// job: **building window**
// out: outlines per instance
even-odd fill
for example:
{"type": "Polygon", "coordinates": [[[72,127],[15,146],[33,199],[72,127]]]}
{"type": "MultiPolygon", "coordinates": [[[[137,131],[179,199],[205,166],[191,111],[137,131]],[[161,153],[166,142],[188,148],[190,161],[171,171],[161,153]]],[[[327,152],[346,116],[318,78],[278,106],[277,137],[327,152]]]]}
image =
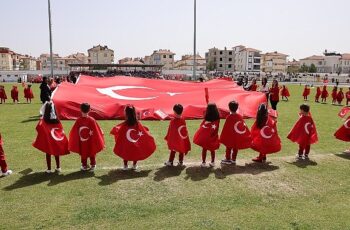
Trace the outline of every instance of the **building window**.
{"type": "Polygon", "coordinates": [[[172,55],[169,55],[169,58],[172,58],[172,55]]]}
{"type": "Polygon", "coordinates": [[[220,61],[224,60],[222,59],[224,58],[220,58],[220,61]]]}
{"type": "Polygon", "coordinates": [[[220,64],[219,67],[222,67],[222,64],[220,64]]]}
{"type": "Polygon", "coordinates": [[[229,63],[228,68],[232,68],[232,65],[230,64],[229,63]]]}
{"type": "Polygon", "coordinates": [[[214,55],[216,55],[216,52],[214,52],[214,55]]]}
{"type": "Polygon", "coordinates": [[[163,58],[166,58],[166,55],[163,55],[163,58]]]}
{"type": "Polygon", "coordinates": [[[230,63],[232,60],[232,58],[229,58],[230,63]]]}
{"type": "Polygon", "coordinates": [[[232,51],[229,51],[229,55],[232,55],[232,51]]]}
{"type": "Polygon", "coordinates": [[[220,55],[224,54],[222,53],[224,52],[220,51],[220,55]]]}

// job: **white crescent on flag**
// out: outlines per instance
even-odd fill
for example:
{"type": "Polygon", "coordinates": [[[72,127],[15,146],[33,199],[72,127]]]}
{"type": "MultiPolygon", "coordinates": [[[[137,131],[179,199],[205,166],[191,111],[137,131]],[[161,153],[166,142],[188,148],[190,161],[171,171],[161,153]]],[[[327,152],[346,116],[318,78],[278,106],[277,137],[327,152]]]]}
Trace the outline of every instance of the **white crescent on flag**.
{"type": "Polygon", "coordinates": [[[184,136],[181,134],[181,130],[186,127],[184,126],[186,125],[183,125],[178,128],[178,132],[179,136],[183,139],[185,139],[189,136],[188,135],[184,136]]]}
{"type": "Polygon", "coordinates": [[[85,126],[83,126],[79,128],[79,133],[80,141],[84,142],[88,140],[89,140],[89,139],[91,135],[90,134],[91,130],[87,127],[85,126]],[[86,129],[89,130],[89,137],[85,138],[81,136],[81,132],[86,129]]]}
{"type": "Polygon", "coordinates": [[[271,135],[266,135],[265,130],[265,129],[269,128],[269,126],[265,126],[261,129],[260,133],[262,137],[266,139],[270,139],[271,138],[273,133],[274,133],[274,129],[271,129],[271,135]]]}
{"type": "Polygon", "coordinates": [[[151,88],[140,86],[112,86],[114,87],[100,88],[96,88],[96,90],[102,94],[109,96],[115,99],[124,100],[138,101],[147,100],[152,100],[157,98],[159,96],[140,98],[123,96],[115,92],[116,91],[131,89],[143,89],[154,90],[151,88]]]}
{"type": "Polygon", "coordinates": [[[246,129],[244,126],[244,130],[240,130],[239,131],[238,126],[240,123],[244,123],[241,121],[239,121],[235,123],[234,128],[235,132],[239,134],[243,134],[246,133],[246,129]]]}
{"type": "Polygon", "coordinates": [[[50,133],[51,133],[52,138],[57,141],[62,141],[64,138],[64,136],[60,137],[57,137],[55,133],[55,130],[61,130],[58,128],[52,128],[50,133]]]}

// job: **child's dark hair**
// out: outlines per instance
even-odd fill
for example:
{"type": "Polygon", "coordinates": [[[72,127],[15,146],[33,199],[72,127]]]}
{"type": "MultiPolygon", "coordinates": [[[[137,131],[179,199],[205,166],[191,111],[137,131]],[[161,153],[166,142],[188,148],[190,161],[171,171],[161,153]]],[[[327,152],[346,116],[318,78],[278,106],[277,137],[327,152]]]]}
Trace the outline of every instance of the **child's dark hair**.
{"type": "Polygon", "coordinates": [[[86,113],[88,113],[90,110],[90,104],[86,103],[82,103],[80,107],[81,111],[81,112],[86,113]]]}
{"type": "MultiPolygon", "coordinates": [[[[51,105],[54,105],[50,102],[46,103],[43,116],[43,119],[46,123],[55,124],[59,123],[59,121],[57,117],[57,115],[55,119],[51,118],[52,109],[53,111],[54,107],[51,105]]],[[[56,114],[56,111],[53,112],[56,114]]]]}
{"type": "Polygon", "coordinates": [[[181,115],[183,111],[183,106],[180,104],[175,104],[173,108],[173,110],[176,114],[181,115]]]}
{"type": "Polygon", "coordinates": [[[215,103],[209,103],[207,106],[206,112],[205,115],[205,120],[208,121],[212,122],[220,119],[220,117],[218,109],[215,103]]]}
{"type": "Polygon", "coordinates": [[[260,104],[260,106],[258,108],[256,120],[256,124],[259,129],[263,128],[263,125],[264,127],[266,123],[268,118],[268,112],[266,104],[260,104]]]}
{"type": "Polygon", "coordinates": [[[125,119],[126,123],[128,126],[132,126],[136,124],[137,122],[136,111],[134,106],[132,105],[127,105],[125,108],[125,117],[126,115],[125,119]]]}
{"type": "Polygon", "coordinates": [[[305,111],[303,112],[309,113],[310,110],[310,106],[306,104],[301,104],[300,106],[300,110],[305,111]]]}
{"type": "Polygon", "coordinates": [[[239,104],[235,101],[231,101],[231,103],[230,101],[228,105],[230,110],[230,111],[234,113],[237,111],[239,104]]]}

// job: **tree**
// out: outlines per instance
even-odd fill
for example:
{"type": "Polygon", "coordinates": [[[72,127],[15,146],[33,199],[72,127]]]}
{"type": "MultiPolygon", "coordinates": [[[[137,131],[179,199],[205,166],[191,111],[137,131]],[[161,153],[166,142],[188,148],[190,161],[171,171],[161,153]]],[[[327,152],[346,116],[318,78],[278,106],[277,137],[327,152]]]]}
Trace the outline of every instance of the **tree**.
{"type": "Polygon", "coordinates": [[[299,72],[300,72],[304,73],[309,71],[309,67],[305,65],[307,64],[304,63],[300,68],[299,72]]]}
{"type": "Polygon", "coordinates": [[[215,69],[215,64],[213,60],[210,60],[207,64],[207,70],[210,71],[214,71],[215,69]]]}
{"type": "Polygon", "coordinates": [[[312,63],[310,67],[309,68],[309,73],[316,73],[317,71],[317,70],[316,66],[312,63]]]}

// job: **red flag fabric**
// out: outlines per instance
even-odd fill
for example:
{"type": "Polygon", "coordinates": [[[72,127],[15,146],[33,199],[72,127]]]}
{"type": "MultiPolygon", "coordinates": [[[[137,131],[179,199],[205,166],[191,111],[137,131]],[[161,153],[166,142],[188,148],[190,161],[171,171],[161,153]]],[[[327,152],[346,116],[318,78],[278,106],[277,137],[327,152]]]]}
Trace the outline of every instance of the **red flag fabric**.
{"type": "Polygon", "coordinates": [[[206,102],[208,105],[209,101],[209,92],[208,88],[205,88],[205,96],[206,102]]]}
{"type": "Polygon", "coordinates": [[[350,116],[349,116],[344,123],[334,134],[335,138],[346,142],[350,142],[350,116]]]}
{"type": "Polygon", "coordinates": [[[171,150],[181,153],[185,153],[186,154],[191,150],[191,146],[189,138],[185,120],[182,118],[175,118],[170,121],[170,122],[167,133],[165,137],[166,142],[167,140],[168,149],[171,150]]]}
{"type": "Polygon", "coordinates": [[[73,152],[78,153],[84,158],[89,157],[94,157],[98,153],[104,149],[105,145],[103,132],[97,123],[92,117],[88,116],[89,117],[81,117],[77,119],[70,132],[69,137],[69,150],[73,152]]]}
{"type": "Polygon", "coordinates": [[[29,99],[33,99],[34,97],[34,95],[31,88],[27,87],[25,88],[24,89],[24,97],[29,99]]]}
{"type": "Polygon", "coordinates": [[[302,115],[295,124],[291,131],[289,133],[287,137],[289,139],[293,142],[297,143],[300,145],[304,146],[316,143],[318,141],[318,137],[316,127],[314,122],[311,116],[306,116],[302,115]]]}
{"type": "Polygon", "coordinates": [[[250,131],[244,121],[242,116],[238,114],[230,114],[226,119],[223,129],[220,136],[220,142],[226,146],[226,147],[236,149],[243,149],[250,148],[251,146],[251,140],[252,142],[250,131]]]}
{"type": "Polygon", "coordinates": [[[345,107],[342,108],[338,114],[339,117],[344,118],[350,110],[350,107],[345,106],[345,107]]]}
{"type": "Polygon", "coordinates": [[[269,117],[265,125],[261,129],[257,127],[256,122],[253,125],[251,129],[252,143],[252,149],[260,153],[267,154],[275,153],[280,151],[281,149],[281,141],[279,136],[278,135],[276,123],[271,117],[269,117]]]}
{"type": "Polygon", "coordinates": [[[76,84],[64,83],[60,84],[52,96],[54,102],[60,119],[77,119],[80,115],[80,104],[87,101],[91,106],[92,112],[89,114],[96,119],[124,119],[124,109],[126,104],[133,104],[139,114],[142,111],[155,111],[148,119],[160,120],[162,116],[156,116],[156,111],[160,110],[166,119],[170,119],[173,113],[172,109],[174,105],[179,103],[183,105],[184,109],[183,114],[183,119],[198,119],[202,118],[207,105],[205,100],[203,100],[203,93],[206,87],[210,92],[210,100],[215,102],[218,106],[221,117],[224,118],[230,113],[226,106],[230,101],[235,100],[240,104],[240,114],[244,117],[255,117],[256,113],[256,108],[262,103],[266,103],[266,97],[263,93],[246,91],[234,82],[220,79],[211,80],[203,83],[139,78],[131,77],[120,77],[98,78],[85,76],[81,76],[76,84]]]}
{"type": "Polygon", "coordinates": [[[220,120],[215,121],[211,122],[203,120],[199,128],[196,132],[193,138],[193,142],[198,145],[202,147],[204,149],[213,151],[219,149],[220,146],[219,137],[218,133],[220,120]]]}
{"type": "Polygon", "coordinates": [[[131,161],[138,161],[146,159],[153,154],[156,149],[156,145],[154,139],[149,132],[147,127],[143,126],[140,122],[133,126],[129,126],[124,122],[114,127],[111,131],[110,134],[114,135],[115,139],[114,153],[120,157],[124,160],[131,161]]]}
{"type": "Polygon", "coordinates": [[[64,132],[63,127],[61,123],[53,124],[47,123],[42,119],[40,119],[40,120],[36,127],[37,135],[36,139],[35,140],[32,145],[39,150],[45,153],[52,155],[58,156],[62,155],[66,155],[70,153],[68,149],[68,140],[64,132]]]}

